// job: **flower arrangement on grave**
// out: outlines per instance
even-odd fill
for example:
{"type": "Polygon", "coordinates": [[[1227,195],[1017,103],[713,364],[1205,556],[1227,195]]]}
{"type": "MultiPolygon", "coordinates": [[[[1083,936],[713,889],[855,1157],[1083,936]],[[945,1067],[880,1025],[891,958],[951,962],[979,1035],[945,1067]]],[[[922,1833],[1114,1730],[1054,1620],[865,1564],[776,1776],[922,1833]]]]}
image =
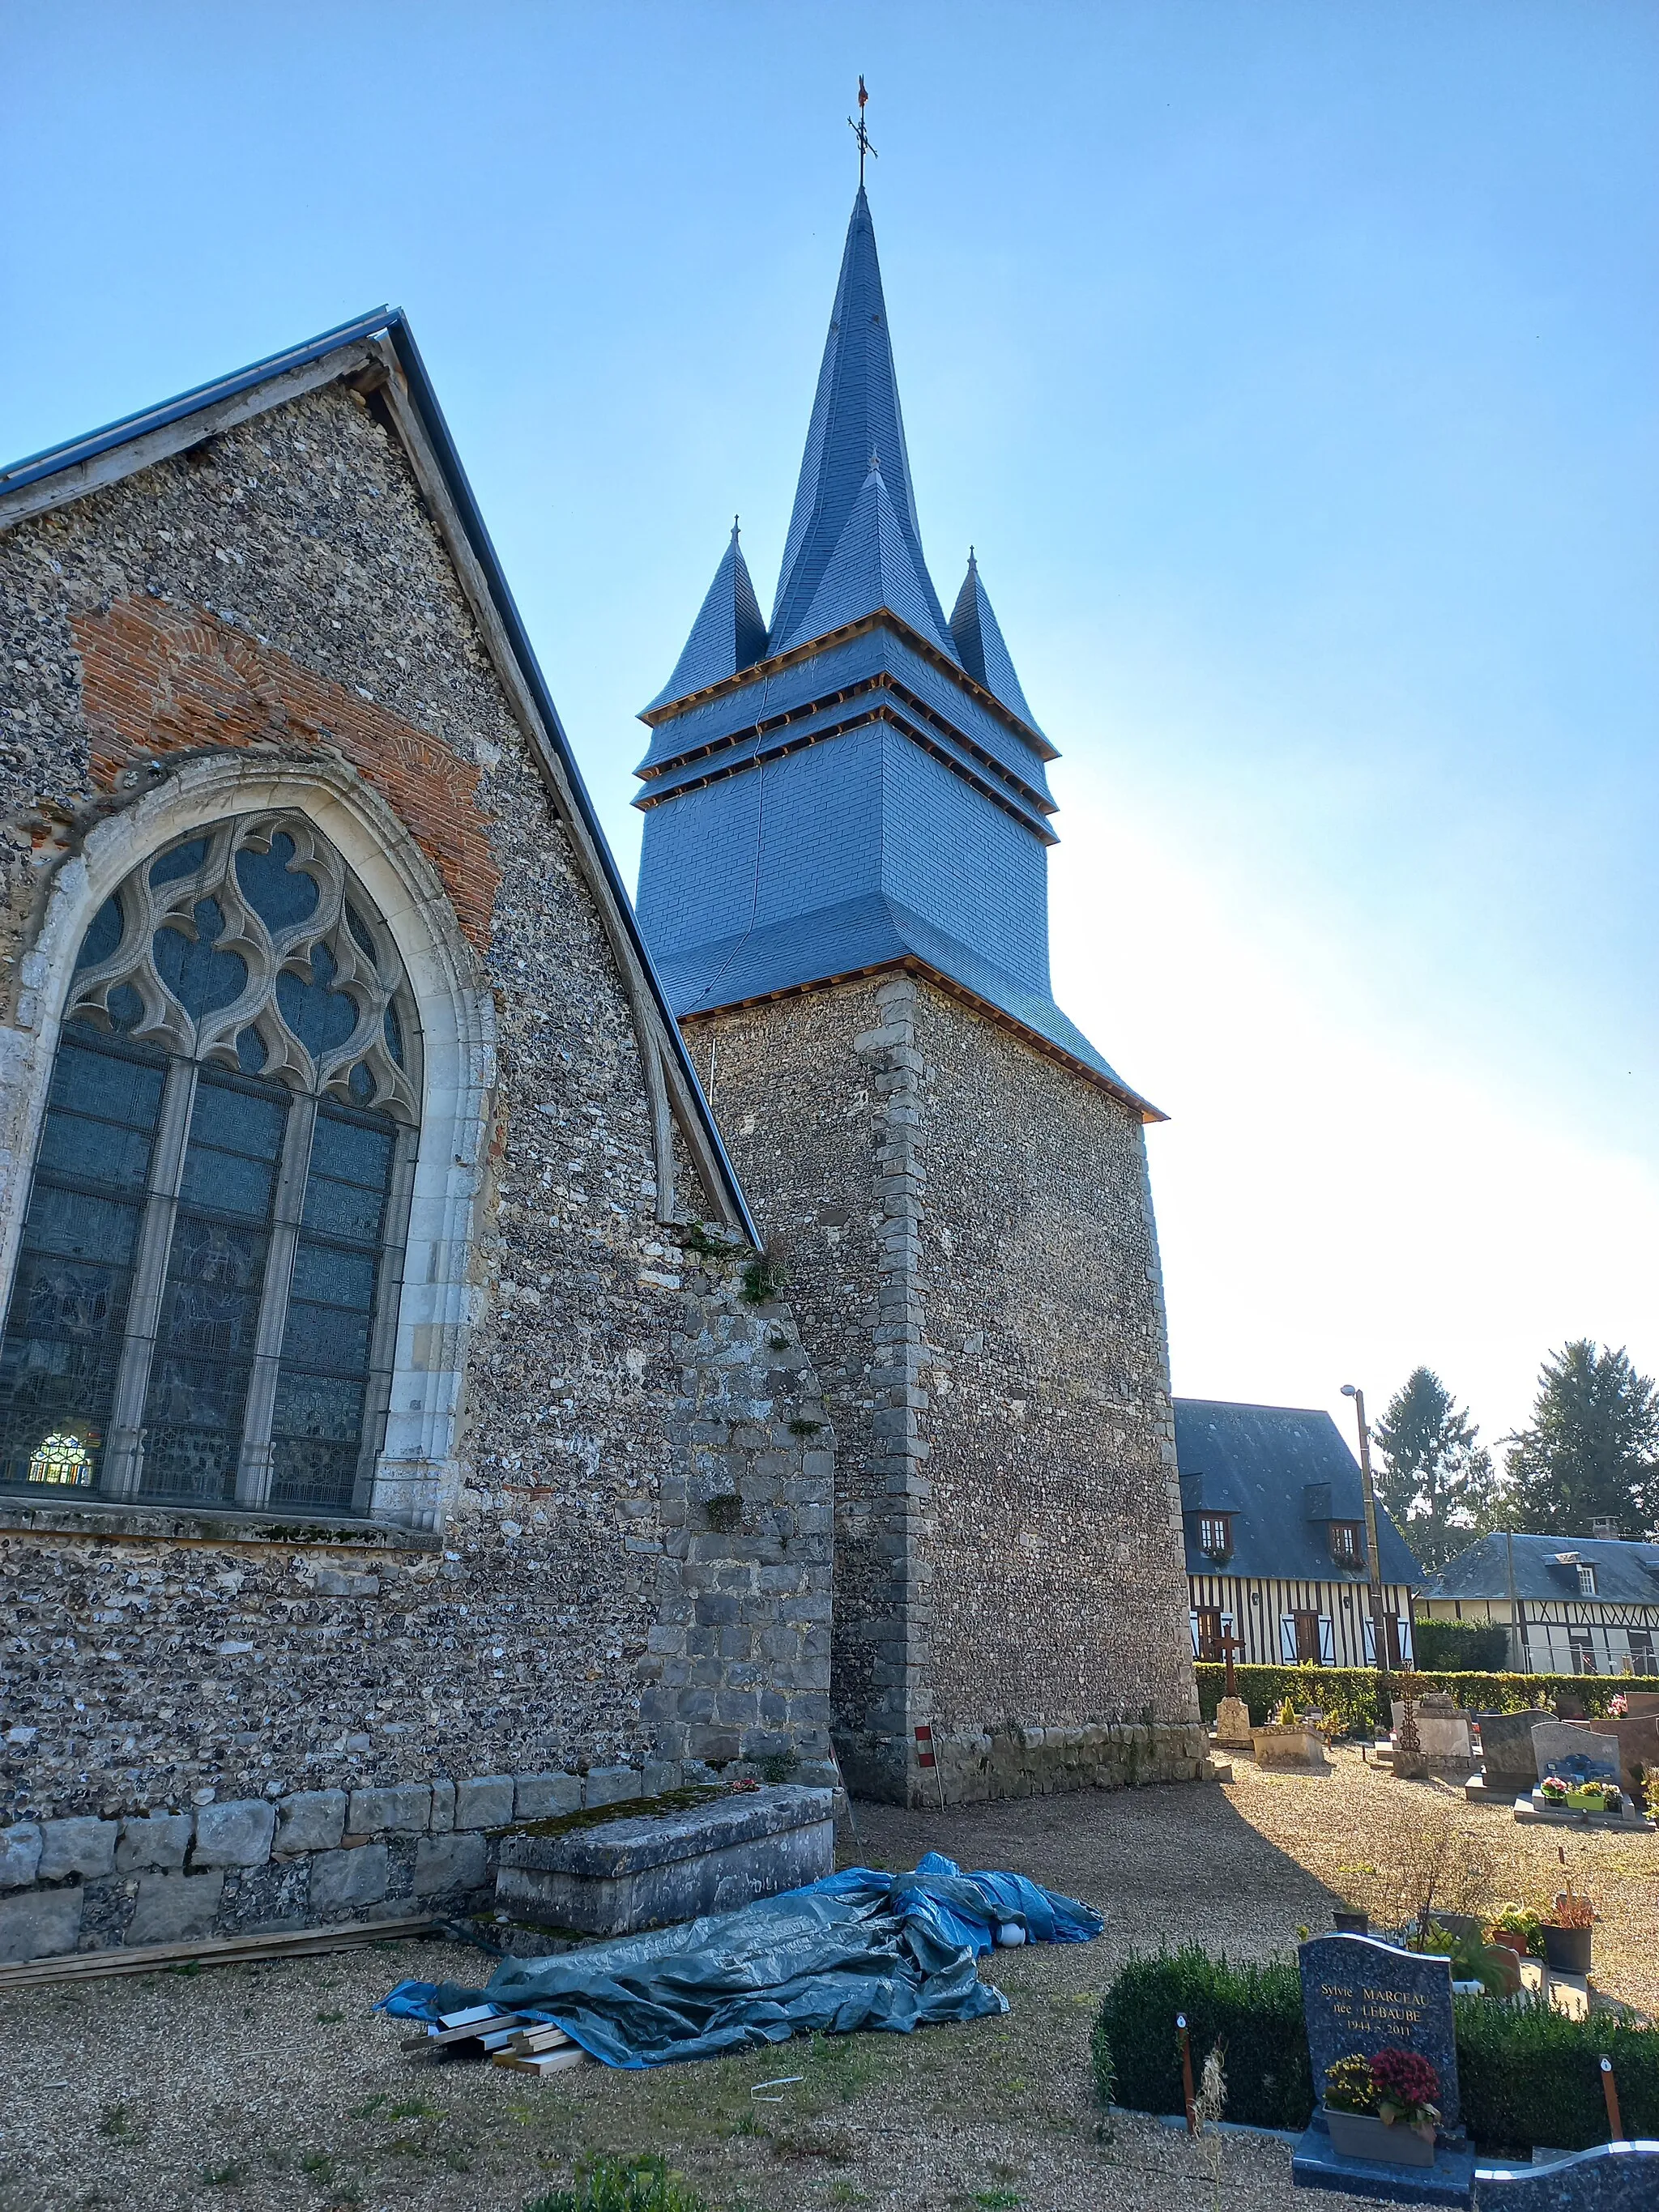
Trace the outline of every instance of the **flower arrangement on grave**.
{"type": "Polygon", "coordinates": [[[1441,2116],[1437,2100],[1441,2090],[1436,2069],[1419,2053],[1391,2045],[1368,2057],[1357,2052],[1339,2060],[1327,2071],[1324,2096],[1326,2108],[1376,2117],[1389,2126],[1403,2124],[1431,2142],[1441,2116]]]}
{"type": "Polygon", "coordinates": [[[1300,1723],[1297,1710],[1292,1700],[1287,1697],[1282,1700],[1274,1714],[1273,1725],[1287,1728],[1297,1728],[1300,1723]]]}
{"type": "Polygon", "coordinates": [[[1565,1808],[1571,1794],[1570,1784],[1559,1776],[1552,1775],[1545,1778],[1540,1784],[1540,1795],[1549,1803],[1565,1808]]]}
{"type": "Polygon", "coordinates": [[[1608,1712],[1611,1717],[1628,1717],[1629,1709],[1627,1695],[1622,1692],[1615,1692],[1610,1699],[1608,1705],[1608,1712]]]}
{"type": "Polygon", "coordinates": [[[1593,1927],[1595,1916],[1592,1902],[1587,1893],[1575,1890],[1569,1875],[1565,1890],[1557,1894],[1547,1924],[1563,1929],[1588,1929],[1593,1927]]]}
{"type": "Polygon", "coordinates": [[[1492,1922],[1492,1942],[1503,1945],[1522,1956],[1543,1957],[1542,1917],[1536,1910],[1518,1904],[1506,1903],[1492,1922]]]}

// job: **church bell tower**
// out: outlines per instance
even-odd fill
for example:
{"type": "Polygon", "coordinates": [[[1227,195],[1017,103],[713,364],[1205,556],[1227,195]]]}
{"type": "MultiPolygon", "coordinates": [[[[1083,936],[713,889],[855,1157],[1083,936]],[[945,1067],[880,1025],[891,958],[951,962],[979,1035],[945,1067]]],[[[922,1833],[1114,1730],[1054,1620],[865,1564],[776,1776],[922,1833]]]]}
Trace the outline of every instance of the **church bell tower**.
{"type": "Polygon", "coordinates": [[[672,678],[647,708],[639,915],[757,1217],[790,1270],[790,1295],[834,1416],[838,1449],[830,1722],[850,1784],[874,1796],[969,1798],[1194,1771],[1203,1755],[1191,1666],[1162,1292],[1142,1128],[1159,1117],[1054,1002],[1049,980],[1046,866],[1054,810],[1045,770],[1057,753],[1029,706],[973,556],[948,619],[923,556],[872,217],[862,181],[852,212],[770,622],[763,620],[735,527],[672,678]]]}

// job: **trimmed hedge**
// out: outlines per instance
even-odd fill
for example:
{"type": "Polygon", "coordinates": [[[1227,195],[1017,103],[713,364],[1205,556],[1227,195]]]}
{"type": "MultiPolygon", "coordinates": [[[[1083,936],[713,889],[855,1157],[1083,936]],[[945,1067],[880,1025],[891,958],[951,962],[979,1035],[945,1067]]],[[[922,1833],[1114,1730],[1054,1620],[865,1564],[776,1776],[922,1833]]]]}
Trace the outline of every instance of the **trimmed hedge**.
{"type": "MultiPolygon", "coordinates": [[[[1178,2115],[1185,2109],[1175,2016],[1187,2014],[1195,2078],[1216,2041],[1224,2044],[1229,2120],[1295,2130],[1306,2126],[1315,2103],[1297,1966],[1284,1959],[1241,1965],[1188,1945],[1176,1953],[1131,1958],[1106,1994],[1095,2022],[1091,2045],[1097,2087],[1102,2101],[1136,2110],[1178,2115]]],[[[1534,2144],[1584,2149],[1606,2140],[1607,2126],[1599,2061],[1604,2053],[1613,2062],[1626,2135],[1659,2136],[1659,2032],[1601,2017],[1578,2021],[1540,2005],[1510,2006],[1483,1997],[1453,1999],[1462,2120],[1477,2143],[1488,2151],[1529,2150],[1534,2144]]]]}
{"type": "Polygon", "coordinates": [[[1307,2124],[1313,2104],[1299,1969],[1280,1959],[1259,1965],[1213,1959],[1198,1946],[1187,1946],[1173,1954],[1131,1958],[1103,1999],[1091,2043],[1101,2100],[1141,2111],[1179,2114],[1185,2109],[1176,2021],[1176,2013],[1186,2014],[1195,2080],[1212,2045],[1223,2042],[1228,2087],[1227,2119],[1273,2128],[1299,2129],[1307,2124]]]}
{"type": "Polygon", "coordinates": [[[1504,1669],[1509,1657],[1509,1631],[1501,1625],[1421,1619],[1413,1625],[1413,1640],[1418,1664],[1428,1670],[1487,1672],[1504,1669]]]}
{"type": "MultiPolygon", "coordinates": [[[[1287,1696],[1298,1709],[1315,1709],[1340,1716],[1346,1734],[1370,1735],[1387,1728],[1377,1704],[1378,1677],[1374,1670],[1302,1666],[1239,1665],[1235,1668],[1238,1691],[1248,1705],[1253,1725],[1263,1725],[1287,1696]]],[[[1578,1698],[1589,1717],[1604,1717],[1612,1697],[1640,1684],[1641,1678],[1423,1670],[1416,1676],[1419,1685],[1449,1692],[1461,1708],[1472,1712],[1522,1711],[1542,1700],[1551,1705],[1559,1695],[1578,1698]]],[[[1225,1667],[1212,1662],[1195,1663],[1201,1714],[1206,1723],[1212,1723],[1225,1684],[1225,1667]]]]}

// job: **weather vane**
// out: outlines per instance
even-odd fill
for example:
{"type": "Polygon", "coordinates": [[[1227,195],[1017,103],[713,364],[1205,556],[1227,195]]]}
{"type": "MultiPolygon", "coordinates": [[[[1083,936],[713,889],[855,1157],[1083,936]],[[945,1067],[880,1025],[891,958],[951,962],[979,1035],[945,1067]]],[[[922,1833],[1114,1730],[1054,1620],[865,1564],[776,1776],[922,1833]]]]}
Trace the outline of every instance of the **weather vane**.
{"type": "Polygon", "coordinates": [[[864,112],[868,97],[863,77],[860,73],[857,96],[859,113],[857,118],[848,118],[848,124],[854,132],[859,149],[860,166],[860,183],[861,191],[865,182],[865,167],[866,155],[878,157],[878,151],[870,142],[864,119],[864,112]]]}

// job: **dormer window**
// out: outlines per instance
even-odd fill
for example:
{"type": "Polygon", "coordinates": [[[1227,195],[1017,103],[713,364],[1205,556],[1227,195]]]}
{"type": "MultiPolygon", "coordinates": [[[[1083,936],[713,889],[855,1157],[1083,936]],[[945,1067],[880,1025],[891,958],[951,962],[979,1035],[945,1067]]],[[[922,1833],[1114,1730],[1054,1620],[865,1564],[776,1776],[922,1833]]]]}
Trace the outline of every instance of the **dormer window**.
{"type": "Polygon", "coordinates": [[[1593,1564],[1581,1562],[1577,1565],[1577,1571],[1579,1595],[1594,1598],[1596,1595],[1596,1571],[1593,1564]]]}
{"type": "Polygon", "coordinates": [[[1362,1530],[1360,1523],[1349,1522],[1332,1522],[1329,1525],[1329,1543],[1333,1561],[1340,1566],[1356,1567],[1360,1564],[1362,1551],[1362,1530]]]}
{"type": "Polygon", "coordinates": [[[1223,1559],[1231,1556],[1233,1547],[1231,1532],[1231,1515],[1206,1513],[1198,1516],[1198,1543],[1200,1551],[1212,1558],[1223,1559]]]}

